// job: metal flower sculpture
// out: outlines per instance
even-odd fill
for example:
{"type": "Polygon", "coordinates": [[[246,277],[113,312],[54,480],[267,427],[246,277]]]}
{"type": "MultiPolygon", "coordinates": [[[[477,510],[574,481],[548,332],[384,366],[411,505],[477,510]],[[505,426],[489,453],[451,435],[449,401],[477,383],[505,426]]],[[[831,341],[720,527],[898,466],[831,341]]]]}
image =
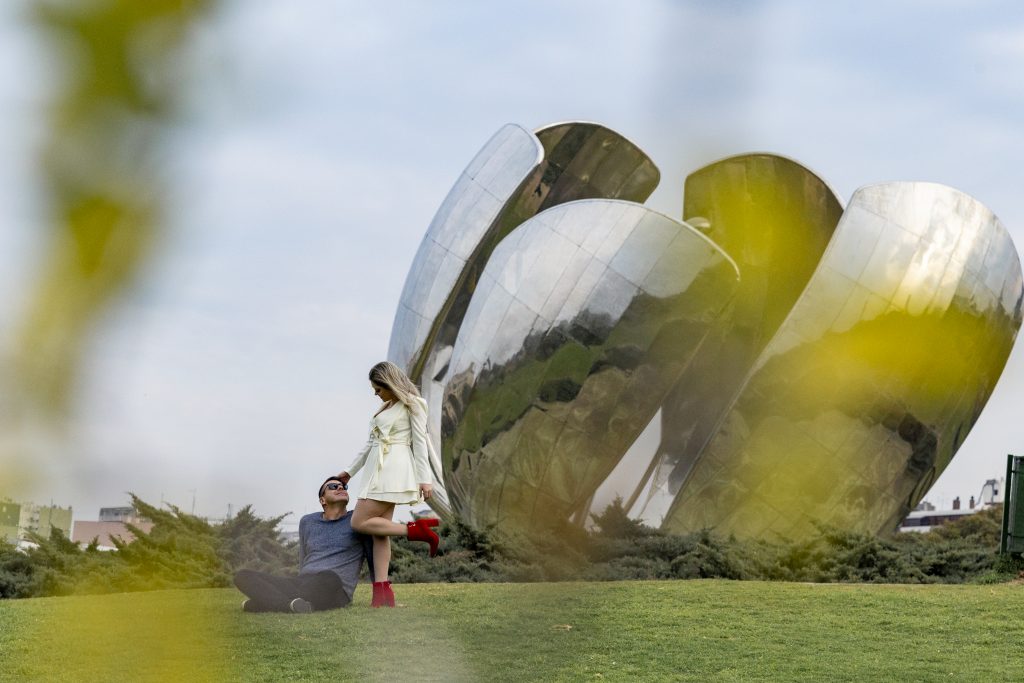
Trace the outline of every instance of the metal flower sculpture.
{"type": "Polygon", "coordinates": [[[585,522],[598,487],[613,487],[633,515],[677,532],[709,527],[741,536],[805,537],[819,522],[871,533],[889,531],[916,505],[962,444],[999,378],[1021,323],[1024,288],[1017,251],[1000,221],[979,202],[951,188],[929,183],[887,183],[858,189],[846,208],[823,181],[796,162],[766,153],[732,157],[700,169],[686,179],[682,222],[642,206],[659,181],[658,168],[632,142],[597,124],[566,122],[531,132],[507,124],[477,154],[443,203],[425,236],[403,289],[387,355],[418,382],[431,407],[431,434],[442,444],[434,506],[441,513],[526,531],[555,519],[585,522]],[[660,430],[657,448],[621,461],[649,425],[660,430]]]}

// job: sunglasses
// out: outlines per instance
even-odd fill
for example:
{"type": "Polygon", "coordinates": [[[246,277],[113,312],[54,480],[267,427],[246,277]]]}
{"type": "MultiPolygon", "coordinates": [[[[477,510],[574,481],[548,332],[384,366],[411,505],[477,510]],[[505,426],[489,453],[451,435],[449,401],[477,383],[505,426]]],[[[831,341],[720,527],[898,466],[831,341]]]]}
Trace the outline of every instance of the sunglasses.
{"type": "Polygon", "coordinates": [[[344,490],[348,489],[347,485],[345,484],[334,482],[332,482],[325,485],[325,489],[334,491],[340,488],[344,490]]]}

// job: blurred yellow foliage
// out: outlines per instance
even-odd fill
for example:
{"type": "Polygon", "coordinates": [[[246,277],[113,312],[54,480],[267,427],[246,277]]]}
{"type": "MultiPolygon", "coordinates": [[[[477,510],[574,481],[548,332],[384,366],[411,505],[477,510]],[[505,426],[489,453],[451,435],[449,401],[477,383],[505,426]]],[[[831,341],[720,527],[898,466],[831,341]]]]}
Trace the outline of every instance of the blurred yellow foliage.
{"type": "MultiPolygon", "coordinates": [[[[0,490],[13,495],[31,478],[39,439],[56,436],[61,416],[71,408],[74,383],[89,336],[104,311],[144,268],[165,223],[168,176],[163,161],[177,102],[189,79],[183,56],[192,29],[211,7],[213,0],[104,0],[74,1],[41,0],[33,5],[32,19],[41,30],[61,69],[48,114],[46,135],[40,155],[50,233],[43,241],[42,260],[27,293],[23,319],[18,321],[13,360],[0,395],[8,403],[0,416],[0,490]]],[[[117,680],[121,658],[146,658],[158,662],[146,680],[187,680],[196,660],[215,663],[222,635],[212,624],[198,623],[172,598],[167,612],[138,619],[113,596],[104,611],[77,609],[71,600],[36,623],[38,638],[49,641],[58,633],[63,647],[72,647],[88,657],[95,634],[115,630],[124,634],[120,651],[91,653],[105,680],[117,680]]]]}
{"type": "Polygon", "coordinates": [[[34,16],[64,68],[49,111],[48,133],[41,154],[52,229],[19,332],[14,362],[16,394],[29,412],[55,413],[67,409],[85,339],[106,307],[143,267],[161,230],[167,181],[161,162],[168,129],[175,113],[175,103],[188,79],[181,53],[186,47],[190,29],[211,6],[211,0],[92,0],[88,2],[39,1],[34,6],[34,16]]]}

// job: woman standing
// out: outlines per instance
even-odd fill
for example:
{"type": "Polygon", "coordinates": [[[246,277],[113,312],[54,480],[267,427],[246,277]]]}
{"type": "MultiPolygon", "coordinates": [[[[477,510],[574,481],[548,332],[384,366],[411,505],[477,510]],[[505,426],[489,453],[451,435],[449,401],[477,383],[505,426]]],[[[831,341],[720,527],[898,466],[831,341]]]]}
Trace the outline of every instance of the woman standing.
{"type": "Polygon", "coordinates": [[[369,439],[352,464],[338,475],[344,484],[365,465],[369,470],[359,493],[351,524],[353,530],[373,536],[374,581],[372,607],[394,606],[394,597],[388,577],[391,554],[390,536],[407,536],[409,540],[429,542],[431,558],[436,554],[439,536],[430,528],[438,524],[438,519],[421,519],[405,524],[392,521],[395,505],[416,503],[429,500],[432,494],[427,431],[427,404],[412,381],[392,362],[380,362],[370,370],[369,379],[373,392],[385,403],[371,419],[369,439]]]}

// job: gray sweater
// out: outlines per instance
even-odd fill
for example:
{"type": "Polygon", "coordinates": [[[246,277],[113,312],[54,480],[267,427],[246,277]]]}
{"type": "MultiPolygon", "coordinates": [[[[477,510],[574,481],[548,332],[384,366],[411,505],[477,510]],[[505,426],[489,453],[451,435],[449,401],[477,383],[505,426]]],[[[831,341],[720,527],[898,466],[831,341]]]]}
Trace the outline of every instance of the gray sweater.
{"type": "Polygon", "coordinates": [[[330,570],[338,574],[342,581],[345,592],[352,598],[364,559],[368,562],[372,574],[372,540],[370,536],[354,532],[351,527],[352,510],[337,520],[325,520],[320,512],[307,514],[300,519],[299,530],[300,575],[330,570]]]}

